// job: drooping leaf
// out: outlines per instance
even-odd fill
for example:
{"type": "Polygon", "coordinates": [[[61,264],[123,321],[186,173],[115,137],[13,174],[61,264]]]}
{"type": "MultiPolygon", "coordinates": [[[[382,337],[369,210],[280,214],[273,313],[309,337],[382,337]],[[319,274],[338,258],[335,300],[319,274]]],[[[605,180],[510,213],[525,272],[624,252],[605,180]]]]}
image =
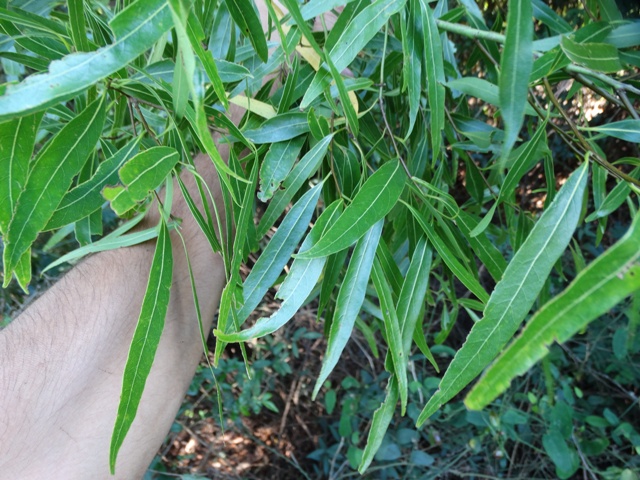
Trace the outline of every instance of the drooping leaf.
{"type": "Polygon", "coordinates": [[[6,234],[18,197],[25,185],[29,169],[29,165],[35,142],[37,132],[42,116],[41,114],[36,114],[0,123],[0,165],[0,207],[0,234],[6,234]]]}
{"type": "Polygon", "coordinates": [[[150,192],[160,186],[179,160],[180,155],[173,147],[156,146],[136,155],[125,163],[119,170],[119,176],[124,186],[105,187],[102,192],[105,198],[110,201],[112,208],[118,215],[122,215],[134,207],[140,202],[147,198],[150,192]]]}
{"type": "Polygon", "coordinates": [[[58,133],[39,153],[32,166],[23,189],[17,201],[12,219],[9,225],[5,239],[4,259],[5,279],[10,276],[17,263],[46,225],[69,187],[74,177],[80,170],[99,139],[105,119],[105,102],[103,96],[86,108],[65,126],[58,133]]]}
{"type": "Polygon", "coordinates": [[[466,397],[465,404],[472,409],[481,409],[507,389],[513,379],[529,370],[535,363],[547,355],[550,345],[554,342],[563,343],[583,329],[591,322],[608,311],[640,287],[640,215],[636,215],[635,220],[625,235],[615,244],[583,270],[578,275],[564,291],[542,307],[529,321],[524,329],[487,371],[466,397]]]}
{"type": "Polygon", "coordinates": [[[380,303],[389,350],[392,362],[392,372],[397,380],[401,401],[401,414],[405,414],[408,396],[407,370],[408,358],[404,351],[403,344],[402,332],[398,317],[389,286],[380,262],[376,259],[374,261],[372,278],[380,303]]]}
{"type": "MultiPolygon", "coordinates": [[[[293,263],[287,276],[276,294],[276,298],[284,300],[278,310],[268,318],[263,317],[256,321],[255,325],[250,328],[237,333],[225,334],[217,330],[214,332],[219,339],[226,342],[237,342],[246,341],[273,333],[289,321],[303,304],[313,289],[321,274],[325,264],[326,257],[308,260],[296,258],[293,263]]],[[[331,225],[341,210],[341,202],[337,199],[321,215],[301,246],[300,251],[308,249],[319,239],[326,228],[331,225]]]]}
{"type": "Polygon", "coordinates": [[[399,161],[395,160],[383,165],[367,180],[335,224],[327,231],[316,245],[306,252],[298,255],[302,258],[312,258],[330,255],[350,246],[365,234],[370,228],[390,211],[399,199],[405,186],[406,175],[401,166],[399,161]]]}
{"type": "Polygon", "coordinates": [[[100,207],[105,202],[101,192],[106,185],[112,185],[118,182],[118,172],[124,163],[137,153],[140,138],[138,137],[129,142],[115,154],[108,159],[102,162],[92,177],[66,193],[44,230],[52,230],[77,221],[85,217],[100,207]]]}
{"type": "Polygon", "coordinates": [[[527,0],[509,0],[507,17],[506,38],[500,64],[499,91],[501,111],[505,127],[505,139],[502,147],[501,162],[504,163],[517,138],[524,119],[525,108],[527,104],[528,92],[528,80],[532,70],[533,62],[533,12],[531,2],[527,0]]]}
{"type": "Polygon", "coordinates": [[[440,149],[442,133],[444,129],[445,113],[445,90],[444,86],[445,78],[442,46],[434,15],[426,0],[420,0],[420,5],[423,17],[422,25],[424,30],[424,58],[427,80],[427,87],[429,107],[431,112],[431,119],[430,130],[431,134],[433,157],[440,155],[440,149]]]}
{"type": "Polygon", "coordinates": [[[417,425],[421,425],[438,409],[459,392],[481,372],[486,365],[494,359],[516,331],[534,303],[554,264],[566,248],[572,236],[580,215],[584,191],[587,183],[588,163],[584,162],[571,176],[535,225],[524,243],[518,250],[506,269],[502,280],[497,284],[485,309],[483,318],[473,326],[464,345],[457,353],[440,383],[439,389],[430,399],[418,418],[417,425]]]}
{"type": "Polygon", "coordinates": [[[335,367],[344,348],[351,335],[355,322],[363,303],[370,276],[375,254],[382,230],[383,221],[377,221],[356,244],[343,281],[340,287],[336,303],[335,311],[328,336],[327,351],[323,359],[321,370],[316,382],[312,396],[314,400],[324,382],[335,367]]]}
{"type": "Polygon", "coordinates": [[[282,270],[290,258],[307,228],[314,210],[322,188],[322,183],[319,183],[303,195],[287,214],[268,244],[251,270],[251,272],[245,281],[243,290],[244,298],[244,304],[238,313],[238,317],[242,323],[258,305],[267,291],[281,274],[282,270]]]}
{"type": "Polygon", "coordinates": [[[257,197],[264,202],[270,199],[279,188],[282,181],[286,178],[301,150],[306,137],[298,137],[282,142],[273,143],[265,156],[260,169],[260,190],[257,197]]]}
{"type": "Polygon", "coordinates": [[[75,53],[68,55],[60,60],[51,62],[48,73],[33,75],[16,85],[9,85],[4,95],[0,96],[0,119],[24,115],[41,110],[49,106],[71,98],[105,77],[119,70],[148,49],[172,26],[171,14],[167,0],[139,0],[132,3],[109,22],[116,38],[115,42],[94,52],[88,53],[75,53]]]}
{"type": "Polygon", "coordinates": [[[268,58],[268,51],[265,34],[263,32],[260,19],[254,7],[252,0],[224,0],[231,16],[242,32],[250,41],[259,57],[263,62],[267,62],[268,58]]]}
{"type": "Polygon", "coordinates": [[[358,471],[363,475],[373,460],[375,455],[379,449],[393,417],[399,397],[399,393],[397,383],[393,376],[388,381],[387,392],[385,399],[380,406],[374,413],[370,429],[368,434],[366,446],[363,455],[358,471]]]}
{"type": "Polygon", "coordinates": [[[159,232],[148,281],[139,317],[131,344],[123,376],[123,385],[115,424],[111,439],[110,454],[110,466],[111,474],[115,474],[116,458],[128,431],[135,418],[147,378],[150,372],[163,329],[170,296],[173,264],[171,241],[166,223],[162,220],[159,226],[159,232]]]}

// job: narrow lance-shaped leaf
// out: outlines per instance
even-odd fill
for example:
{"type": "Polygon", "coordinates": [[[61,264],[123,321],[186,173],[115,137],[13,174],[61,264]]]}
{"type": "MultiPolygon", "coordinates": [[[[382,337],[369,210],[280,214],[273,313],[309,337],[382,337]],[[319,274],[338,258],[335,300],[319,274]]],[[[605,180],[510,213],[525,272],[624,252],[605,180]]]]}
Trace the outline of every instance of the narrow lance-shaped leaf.
{"type": "Polygon", "coordinates": [[[305,133],[309,132],[309,127],[306,114],[299,112],[289,112],[267,119],[260,127],[243,132],[245,137],[256,144],[270,143],[284,141],[294,138],[305,133]]]}
{"type": "Polygon", "coordinates": [[[440,36],[436,24],[433,12],[430,8],[425,0],[420,0],[420,4],[423,16],[424,42],[424,54],[427,82],[427,89],[429,106],[431,113],[431,122],[430,126],[432,145],[432,149],[434,157],[440,155],[441,136],[444,129],[445,111],[445,91],[444,84],[445,80],[442,47],[440,36]]]}
{"type": "MultiPolygon", "coordinates": [[[[305,302],[312,291],[321,275],[326,261],[326,257],[307,260],[296,258],[294,261],[288,274],[277,293],[275,297],[284,300],[278,310],[269,317],[261,317],[253,327],[237,333],[227,334],[217,330],[213,332],[221,340],[227,342],[240,342],[262,337],[276,331],[288,322],[305,302]]],[[[341,200],[335,200],[321,215],[301,246],[300,251],[307,250],[318,240],[327,226],[331,225],[341,210],[341,200]]]]}
{"type": "Polygon", "coordinates": [[[0,119],[31,113],[71,98],[103,78],[119,70],[148,49],[172,26],[171,14],[167,0],[146,0],[133,2],[109,22],[116,39],[114,43],[90,53],[75,53],[67,56],[58,61],[51,62],[48,73],[33,75],[16,85],[9,85],[4,95],[0,97],[0,119]]]}
{"type": "Polygon", "coordinates": [[[534,303],[548,276],[557,260],[566,248],[573,234],[579,218],[588,175],[588,163],[584,162],[569,178],[548,208],[535,225],[524,243],[517,252],[505,271],[503,279],[497,284],[485,309],[483,318],[474,325],[463,346],[457,353],[440,383],[439,389],[430,399],[417,420],[417,425],[421,426],[435,411],[452,398],[474,379],[488,363],[492,361],[517,330],[534,303]]]}
{"type": "Polygon", "coordinates": [[[420,98],[422,87],[421,83],[423,54],[422,29],[422,18],[419,0],[410,0],[409,6],[406,10],[406,24],[403,24],[404,28],[402,36],[403,53],[404,57],[403,66],[403,87],[407,92],[409,107],[409,125],[405,137],[408,137],[412,132],[419,109],[420,98]]]}
{"type": "Polygon", "coordinates": [[[401,414],[405,415],[408,396],[407,369],[407,357],[403,348],[403,342],[401,329],[389,285],[379,261],[376,259],[373,266],[373,273],[372,277],[379,300],[384,322],[384,326],[393,368],[392,372],[397,380],[401,401],[401,414]]]}
{"type": "Polygon", "coordinates": [[[225,0],[231,16],[235,22],[240,28],[242,32],[250,41],[259,57],[263,62],[267,62],[268,58],[268,50],[265,35],[262,30],[262,26],[259,18],[254,8],[252,0],[225,0]]]}
{"type": "Polygon", "coordinates": [[[391,377],[388,384],[386,397],[380,406],[374,413],[371,425],[367,439],[367,442],[358,471],[363,475],[373,460],[375,455],[379,449],[393,417],[399,396],[398,386],[395,378],[391,377]]]}
{"type": "Polygon", "coordinates": [[[150,372],[163,329],[170,296],[173,263],[171,242],[167,226],[163,219],[159,227],[159,233],[153,258],[148,282],[143,301],[140,316],[135,330],[124,371],[122,391],[110,447],[110,471],[114,475],[117,455],[128,431],[135,418],[147,378],[150,372]]]}
{"type": "Polygon", "coordinates": [[[284,267],[290,258],[307,228],[316,205],[322,188],[321,182],[303,195],[290,210],[265,248],[244,283],[244,304],[237,315],[242,323],[258,305],[267,291],[281,274],[284,267]]]}
{"type": "Polygon", "coordinates": [[[531,2],[527,0],[509,0],[507,17],[506,38],[500,66],[499,88],[500,106],[505,126],[505,140],[502,148],[501,163],[505,162],[518,136],[524,117],[525,106],[527,105],[528,91],[528,80],[530,76],[533,64],[533,14],[531,2]]]}
{"type": "Polygon", "coordinates": [[[355,247],[337,297],[334,317],[329,332],[327,347],[327,351],[323,359],[321,370],[315,385],[312,397],[315,399],[324,382],[335,367],[344,348],[351,335],[352,330],[363,303],[378,243],[381,235],[383,222],[379,221],[359,240],[355,247]]]}
{"type": "Polygon", "coordinates": [[[180,155],[173,147],[156,146],[134,156],[120,169],[119,174],[124,186],[106,187],[103,191],[104,197],[111,202],[111,207],[117,214],[122,215],[134,207],[148,196],[151,191],[160,186],[179,160],[180,155]]]}
{"type": "Polygon", "coordinates": [[[84,0],[67,0],[67,4],[69,16],[69,23],[71,27],[71,35],[77,51],[89,51],[89,41],[86,32],[84,5],[84,0]]]}
{"type": "Polygon", "coordinates": [[[132,140],[111,157],[100,164],[93,176],[88,180],[69,191],[63,198],[44,230],[52,230],[82,219],[100,207],[105,202],[101,192],[106,185],[118,183],[118,172],[124,163],[137,153],[140,137],[132,140]]]}
{"type": "Polygon", "coordinates": [[[9,277],[20,258],[31,245],[50,219],[70,185],[74,177],[80,170],[99,139],[105,119],[105,106],[104,97],[101,97],[86,108],[63,128],[44,148],[35,160],[23,190],[18,198],[14,214],[7,231],[4,254],[5,279],[9,277]]]}
{"type": "MultiPolygon", "coordinates": [[[[187,31],[188,12],[181,0],[169,0],[169,4],[171,11],[174,26],[174,30],[177,41],[177,48],[176,61],[173,79],[172,90],[172,101],[175,115],[179,120],[184,116],[190,92],[195,105],[199,105],[200,100],[196,92],[194,83],[195,79],[195,57],[187,31]]],[[[198,22],[197,18],[191,21],[198,22]]]]}
{"type": "Polygon", "coordinates": [[[465,399],[465,404],[472,409],[481,409],[507,389],[513,379],[529,370],[534,364],[548,354],[549,346],[554,342],[563,343],[584,328],[591,322],[608,311],[640,287],[640,215],[637,214],[635,220],[625,236],[583,270],[563,292],[546,304],[533,316],[519,336],[509,346],[486,372],[465,399]]]}
{"type": "Polygon", "coordinates": [[[29,169],[29,165],[35,142],[36,134],[42,117],[41,113],[5,122],[0,124],[0,166],[0,207],[0,234],[6,234],[19,195],[25,185],[29,169]]]}
{"type": "Polygon", "coordinates": [[[306,137],[298,137],[287,141],[274,143],[272,144],[261,165],[260,172],[260,191],[257,198],[264,202],[268,201],[279,188],[283,180],[287,177],[301,150],[306,137]]]}
{"type": "Polygon", "coordinates": [[[377,222],[383,218],[393,208],[400,197],[404,188],[406,176],[398,160],[394,160],[383,165],[367,180],[355,196],[351,203],[333,226],[325,234],[315,246],[308,251],[298,255],[303,258],[311,258],[331,255],[350,246],[360,238],[377,222]]]}
{"type": "Polygon", "coordinates": [[[415,248],[411,261],[407,271],[397,303],[397,312],[402,334],[402,343],[406,358],[408,358],[410,351],[412,338],[417,320],[422,308],[428,286],[432,260],[432,250],[429,248],[426,237],[422,236],[415,248]]]}

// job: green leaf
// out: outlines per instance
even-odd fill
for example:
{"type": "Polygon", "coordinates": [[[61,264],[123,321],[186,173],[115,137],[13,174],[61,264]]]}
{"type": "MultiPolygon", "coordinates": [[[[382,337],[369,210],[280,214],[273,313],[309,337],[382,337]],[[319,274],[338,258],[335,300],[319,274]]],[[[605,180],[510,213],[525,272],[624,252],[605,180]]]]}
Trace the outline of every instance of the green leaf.
{"type": "Polygon", "coordinates": [[[64,127],[59,132],[40,152],[34,161],[23,190],[18,198],[14,213],[6,234],[4,254],[5,279],[9,276],[24,253],[29,249],[40,231],[45,227],[70,185],[75,175],[80,171],[89,155],[95,147],[101,133],[105,118],[105,98],[101,97],[86,108],[64,127]]]}
{"type": "Polygon", "coordinates": [[[0,123],[0,155],[3,159],[0,163],[0,206],[0,234],[6,234],[19,195],[24,187],[28,176],[29,166],[39,125],[42,118],[41,113],[0,123]]]}
{"type": "Polygon", "coordinates": [[[255,129],[248,130],[244,132],[245,137],[256,144],[271,143],[285,141],[309,132],[309,127],[305,113],[295,112],[290,112],[278,115],[267,120],[259,127],[255,129]]]}
{"type": "Polygon", "coordinates": [[[567,36],[563,36],[560,43],[562,49],[569,59],[576,63],[597,71],[607,73],[615,73],[623,68],[620,62],[618,51],[613,45],[602,43],[578,43],[567,36]]]}
{"type": "Polygon", "coordinates": [[[402,347],[406,358],[410,356],[412,338],[418,318],[423,307],[426,293],[428,288],[432,259],[432,250],[428,245],[426,237],[422,236],[416,246],[399,295],[396,307],[402,333],[402,347]]]}
{"type": "Polygon", "coordinates": [[[555,465],[555,469],[557,477],[563,480],[572,477],[574,473],[578,470],[580,463],[578,456],[575,450],[570,448],[560,432],[556,430],[551,430],[543,436],[542,441],[544,449],[555,465]]]}
{"type": "Polygon", "coordinates": [[[322,366],[315,385],[312,397],[314,399],[327,378],[339,361],[340,356],[350,337],[354,325],[363,303],[373,264],[378,243],[381,235],[383,222],[378,220],[358,242],[355,247],[337,297],[334,317],[330,329],[327,341],[327,350],[322,362],[322,366]]]}
{"type": "MultiPolygon", "coordinates": [[[[293,263],[287,276],[278,291],[275,297],[284,300],[278,310],[268,318],[262,317],[250,328],[237,333],[227,334],[217,330],[213,333],[221,340],[227,342],[237,342],[246,341],[264,336],[274,332],[287,323],[303,305],[312,291],[321,275],[327,258],[323,258],[307,260],[296,258],[293,263]]],[[[340,212],[341,203],[338,199],[330,205],[321,215],[301,246],[299,251],[305,251],[318,241],[323,232],[335,219],[340,212]]]]}
{"type": "Polygon", "coordinates": [[[624,24],[618,24],[608,35],[604,40],[604,43],[610,44],[617,48],[623,48],[634,47],[640,45],[640,26],[638,21],[631,21],[624,24]]]}
{"type": "Polygon", "coordinates": [[[523,331],[518,336],[491,366],[465,399],[465,404],[472,409],[481,409],[506,390],[514,378],[525,373],[538,361],[548,354],[550,345],[554,342],[563,343],[582,330],[592,321],[604,314],[625,298],[640,288],[640,215],[637,214],[629,230],[617,243],[601,255],[586,268],[582,270],[564,291],[542,307],[529,321],[523,331]]]}
{"type": "Polygon", "coordinates": [[[105,77],[123,68],[153,45],[172,25],[171,13],[166,0],[138,0],[130,5],[111,20],[110,25],[116,38],[114,43],[90,53],[76,53],[68,55],[61,60],[52,62],[48,73],[33,75],[16,85],[9,85],[4,95],[0,97],[0,119],[29,114],[71,98],[105,77]]]}
{"type": "Polygon", "coordinates": [[[258,237],[263,237],[281,214],[297,192],[311,175],[313,175],[320,166],[324,157],[333,138],[333,134],[327,136],[320,141],[308,152],[300,160],[283,182],[281,190],[276,191],[265,213],[260,221],[257,231],[258,237]]]}
{"type": "Polygon", "coordinates": [[[516,253],[505,271],[503,279],[497,284],[485,309],[483,319],[475,323],[465,343],[457,353],[440,383],[439,389],[430,399],[417,420],[418,426],[422,425],[435,411],[452,398],[474,379],[488,363],[494,359],[516,331],[534,303],[555,263],[568,245],[579,219],[588,175],[588,163],[584,162],[568,179],[547,210],[545,210],[526,240],[516,253]]]}
{"type": "Polygon", "coordinates": [[[444,87],[445,79],[442,46],[440,36],[436,24],[433,12],[429,7],[426,0],[420,0],[420,5],[423,17],[424,41],[424,59],[426,71],[428,101],[431,112],[431,122],[430,126],[432,145],[432,149],[434,157],[440,155],[440,150],[442,133],[444,129],[445,113],[445,89],[444,87]]]}
{"type": "Polygon", "coordinates": [[[351,203],[337,221],[313,248],[299,255],[302,258],[310,258],[327,256],[349,247],[365,234],[377,222],[382,219],[393,208],[400,197],[404,188],[406,176],[399,161],[395,160],[383,165],[367,180],[355,196],[351,203]]]}
{"type": "Polygon", "coordinates": [[[583,130],[595,132],[602,136],[602,135],[614,137],[632,143],[640,143],[640,120],[630,119],[609,123],[596,127],[583,128],[583,130]]]}
{"type": "Polygon", "coordinates": [[[90,50],[88,37],[87,36],[85,23],[84,0],[67,0],[67,4],[69,16],[69,23],[71,27],[71,35],[77,51],[88,51],[90,50]]]}
{"type": "Polygon", "coordinates": [[[422,214],[412,206],[403,202],[406,207],[410,210],[416,220],[422,228],[433,245],[445,263],[451,270],[456,277],[481,301],[486,304],[489,300],[489,296],[477,280],[459,261],[456,256],[441,238],[431,224],[425,220],[422,214]]]}
{"type": "MultiPolygon", "coordinates": [[[[608,216],[622,205],[628,197],[631,190],[630,184],[625,181],[620,181],[604,199],[594,212],[585,218],[585,222],[589,222],[608,216]]],[[[638,173],[640,173],[640,168],[636,167],[630,175],[634,178],[638,178],[638,173]]]]}
{"type": "Polygon", "coordinates": [[[244,283],[244,304],[238,313],[240,321],[244,321],[259,304],[267,290],[273,285],[282,272],[306,230],[318,200],[323,184],[319,183],[303,195],[287,214],[271,239],[256,262],[244,283]]]}
{"type": "Polygon", "coordinates": [[[409,105],[409,126],[407,130],[406,137],[410,135],[413,130],[419,109],[420,98],[422,89],[421,81],[423,53],[422,34],[422,18],[419,0],[410,0],[410,5],[406,11],[406,24],[401,24],[404,28],[402,34],[403,58],[403,89],[406,89],[409,105]]]}
{"type": "Polygon", "coordinates": [[[173,147],[156,146],[136,155],[125,163],[119,170],[119,176],[124,186],[105,187],[102,192],[105,198],[110,201],[112,208],[118,215],[122,215],[147,198],[150,192],[159,187],[180,159],[179,153],[173,147]]]}
{"type": "Polygon", "coordinates": [[[259,57],[263,62],[267,62],[268,58],[268,51],[265,34],[263,32],[259,16],[257,14],[252,0],[224,0],[231,16],[242,32],[250,41],[259,57]]]}
{"type": "Polygon", "coordinates": [[[304,144],[305,138],[301,136],[282,142],[273,143],[265,156],[260,169],[260,190],[257,197],[263,202],[267,202],[280,187],[281,183],[288,175],[304,144]]]}
{"type": "Polygon", "coordinates": [[[388,381],[387,392],[385,399],[374,413],[361,463],[358,469],[359,473],[363,475],[373,460],[376,453],[379,449],[393,417],[399,396],[397,382],[393,376],[388,381]]]}
{"type": "MultiPolygon", "coordinates": [[[[392,15],[401,10],[406,0],[377,0],[359,13],[346,27],[334,45],[328,52],[336,70],[340,72],[349,66],[349,65],[367,44],[380,30],[392,15]]],[[[317,73],[302,100],[300,108],[306,109],[314,99],[318,97],[329,84],[331,80],[331,75],[327,70],[321,69],[317,73]]]]}
{"type": "Polygon", "coordinates": [[[118,169],[137,152],[141,136],[132,140],[111,157],[100,164],[93,176],[88,180],[69,191],[63,198],[58,207],[44,229],[44,231],[53,230],[82,219],[102,206],[104,199],[101,192],[106,185],[118,183],[118,169]]]}
{"type": "MultiPolygon", "coordinates": [[[[175,36],[177,41],[177,50],[175,67],[172,86],[172,101],[175,116],[180,120],[184,116],[189,98],[189,94],[191,93],[194,103],[199,105],[200,100],[196,92],[194,83],[195,77],[195,57],[187,31],[188,12],[181,0],[169,0],[174,27],[175,36]]],[[[198,21],[193,18],[192,24],[198,21]]]]}
{"type": "Polygon", "coordinates": [[[533,12],[531,2],[527,0],[509,0],[507,19],[506,37],[500,65],[499,89],[500,107],[505,127],[505,137],[501,154],[502,164],[507,159],[510,151],[516,141],[523,122],[528,95],[528,81],[533,67],[533,12]]]}
{"type": "Polygon", "coordinates": [[[408,358],[404,351],[402,333],[389,285],[379,261],[375,259],[373,267],[373,280],[380,304],[387,341],[392,361],[393,372],[398,383],[398,387],[401,399],[401,409],[402,415],[405,415],[408,396],[407,370],[408,358]]]}
{"type": "Polygon", "coordinates": [[[159,232],[148,281],[139,317],[131,344],[123,376],[123,383],[119,406],[110,445],[110,465],[111,475],[115,473],[116,458],[128,431],[135,418],[147,378],[150,372],[163,329],[170,296],[173,263],[171,242],[167,226],[163,219],[159,227],[159,232]]]}

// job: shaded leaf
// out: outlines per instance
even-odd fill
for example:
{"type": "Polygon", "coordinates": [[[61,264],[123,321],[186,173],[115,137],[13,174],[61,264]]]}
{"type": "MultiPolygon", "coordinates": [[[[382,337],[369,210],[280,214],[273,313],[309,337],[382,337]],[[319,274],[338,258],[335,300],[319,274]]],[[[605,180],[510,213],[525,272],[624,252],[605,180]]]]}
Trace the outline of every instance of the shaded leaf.
{"type": "Polygon", "coordinates": [[[263,32],[261,22],[253,4],[252,0],[224,0],[231,16],[242,32],[250,41],[259,57],[263,62],[267,62],[268,58],[268,51],[265,34],[263,32]]]}
{"type": "Polygon", "coordinates": [[[289,140],[305,133],[309,132],[309,127],[305,113],[293,112],[281,114],[267,120],[259,127],[255,129],[248,130],[244,132],[245,137],[256,144],[271,143],[289,140]]]}

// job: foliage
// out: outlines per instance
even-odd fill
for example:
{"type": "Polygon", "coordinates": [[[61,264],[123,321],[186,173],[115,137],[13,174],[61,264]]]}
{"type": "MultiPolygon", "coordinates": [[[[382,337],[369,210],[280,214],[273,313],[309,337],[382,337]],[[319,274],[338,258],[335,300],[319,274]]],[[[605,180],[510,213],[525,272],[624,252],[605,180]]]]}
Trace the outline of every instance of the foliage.
{"type": "MultiPolygon", "coordinates": [[[[115,468],[118,449],[135,413],[161,332],[169,294],[171,256],[161,254],[175,220],[169,216],[173,176],[193,174],[192,155],[204,150],[218,170],[229,220],[216,237],[217,211],[198,211],[192,198],[187,203],[213,249],[223,255],[228,283],[221,298],[213,363],[217,365],[228,342],[246,342],[270,334],[288,322],[299,307],[315,299],[329,344],[313,396],[323,390],[354,330],[361,331],[375,355],[383,344],[386,390],[379,409],[374,413],[365,449],[348,460],[363,473],[376,455],[384,457],[389,440],[384,436],[398,404],[419,427],[437,424],[442,415],[451,415],[451,402],[498,357],[466,399],[466,406],[477,409],[493,401],[496,381],[502,390],[542,358],[547,396],[541,414],[551,427],[542,442],[560,477],[568,478],[581,466],[579,454],[567,443],[572,437],[568,395],[555,399],[553,351],[600,316],[633,294],[627,327],[615,332],[614,356],[624,358],[637,352],[639,268],[638,159],[607,150],[611,138],[625,142],[627,151],[640,144],[639,23],[625,19],[613,0],[593,0],[549,6],[539,0],[512,0],[483,5],[483,12],[474,1],[358,0],[347,2],[332,29],[312,32],[310,21],[342,2],[284,0],[288,13],[269,3],[270,23],[283,41],[268,41],[251,0],[144,0],[116,2],[112,8],[91,0],[16,2],[0,6],[0,59],[4,76],[0,91],[0,194],[5,288],[14,276],[24,289],[31,281],[32,248],[40,231],[73,231],[81,248],[64,260],[160,237],[128,365],[112,444],[111,467],[115,468]],[[418,397],[406,371],[411,358],[418,354],[438,368],[430,346],[456,352],[434,391],[432,382],[418,397]],[[161,185],[167,185],[164,211],[157,229],[125,233],[144,215],[161,185]],[[243,329],[243,325],[267,291],[279,285],[280,311],[243,329]],[[616,119],[602,126],[582,107],[597,98],[616,119]],[[224,131],[232,152],[227,166],[211,139],[210,128],[224,131]],[[102,239],[104,211],[132,220],[102,239]],[[249,109],[239,127],[230,122],[226,112],[231,103],[249,109]],[[262,252],[244,281],[239,268],[258,249],[262,252]],[[277,71],[287,72],[274,94],[268,75],[277,71]],[[533,308],[537,311],[519,337],[513,339],[533,308]],[[265,211],[256,226],[251,219],[257,204],[265,211]],[[462,345],[453,341],[453,330],[464,330],[462,345]],[[591,225],[596,235],[576,238],[591,225]]],[[[602,429],[615,428],[637,448],[637,432],[604,412],[605,421],[591,419],[602,429]]]]}

